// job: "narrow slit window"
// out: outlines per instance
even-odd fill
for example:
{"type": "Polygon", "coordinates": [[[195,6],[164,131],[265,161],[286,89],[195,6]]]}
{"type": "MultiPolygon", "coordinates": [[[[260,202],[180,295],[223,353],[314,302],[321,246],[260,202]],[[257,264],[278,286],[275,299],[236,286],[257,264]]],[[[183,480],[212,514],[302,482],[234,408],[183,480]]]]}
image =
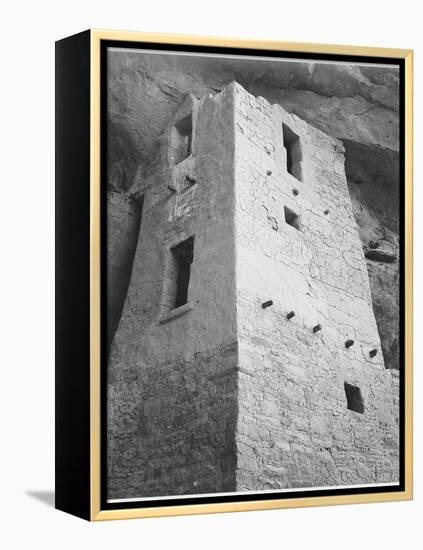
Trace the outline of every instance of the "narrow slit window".
{"type": "Polygon", "coordinates": [[[364,412],[364,405],[360,388],[352,385],[345,382],[344,387],[347,400],[347,408],[353,411],[363,414],[364,412]]]}
{"type": "Polygon", "coordinates": [[[177,308],[187,303],[188,299],[188,290],[190,278],[191,265],[193,261],[194,238],[192,237],[172,248],[171,251],[174,262],[175,288],[174,302],[173,307],[177,308]]]}
{"type": "Polygon", "coordinates": [[[285,222],[289,225],[293,227],[297,230],[300,230],[300,220],[299,215],[289,208],[285,206],[284,208],[285,222]]]}
{"type": "Polygon", "coordinates": [[[300,181],[302,181],[302,150],[299,136],[292,131],[286,124],[282,124],[283,136],[283,140],[284,146],[286,150],[287,160],[287,171],[293,176],[300,181]]]}
{"type": "Polygon", "coordinates": [[[174,127],[172,143],[174,160],[175,164],[182,162],[186,158],[192,154],[192,137],[193,131],[192,118],[192,114],[189,114],[178,122],[174,127]]]}

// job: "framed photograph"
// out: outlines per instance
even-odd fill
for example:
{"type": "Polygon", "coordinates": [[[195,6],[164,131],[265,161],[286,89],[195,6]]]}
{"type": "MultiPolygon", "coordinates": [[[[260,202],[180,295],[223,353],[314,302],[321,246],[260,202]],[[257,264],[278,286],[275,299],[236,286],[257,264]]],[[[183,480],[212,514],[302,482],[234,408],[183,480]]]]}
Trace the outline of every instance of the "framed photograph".
{"type": "Polygon", "coordinates": [[[96,520],[412,499],[412,50],[273,42],[92,30],[56,42],[56,224],[57,228],[56,411],[56,507],[92,521],[96,520]]]}

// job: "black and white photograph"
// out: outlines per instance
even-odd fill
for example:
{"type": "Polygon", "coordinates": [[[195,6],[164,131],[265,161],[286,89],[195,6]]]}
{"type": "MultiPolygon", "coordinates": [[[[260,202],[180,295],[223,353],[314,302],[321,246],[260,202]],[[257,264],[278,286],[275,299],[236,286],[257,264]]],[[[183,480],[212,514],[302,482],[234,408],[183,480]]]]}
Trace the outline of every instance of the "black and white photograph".
{"type": "Polygon", "coordinates": [[[292,495],[334,494],[338,491],[398,491],[403,481],[404,263],[404,207],[402,81],[405,77],[397,60],[282,54],[212,52],[109,44],[106,50],[103,187],[108,199],[103,214],[105,272],[102,362],[106,404],[105,487],[107,505],[226,498],[283,498],[292,495]]]}
{"type": "Polygon", "coordinates": [[[2,214],[2,396],[1,511],[0,548],[7,550],[133,550],[272,550],[282,546],[302,550],[420,550],[423,503],[423,451],[422,349],[420,345],[423,262],[422,166],[423,31],[415,0],[340,3],[335,0],[248,3],[240,0],[134,2],[17,0],[2,3],[2,214]]]}

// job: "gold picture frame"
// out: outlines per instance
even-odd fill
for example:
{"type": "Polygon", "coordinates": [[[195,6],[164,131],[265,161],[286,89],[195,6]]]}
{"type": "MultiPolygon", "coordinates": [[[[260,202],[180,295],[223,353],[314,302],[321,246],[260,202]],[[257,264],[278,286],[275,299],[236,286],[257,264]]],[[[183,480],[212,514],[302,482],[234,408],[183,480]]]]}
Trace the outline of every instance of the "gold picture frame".
{"type": "MultiPolygon", "coordinates": [[[[84,69],[84,79],[89,72],[89,120],[81,123],[89,126],[89,193],[89,215],[89,234],[85,234],[89,255],[89,318],[89,335],[86,344],[89,355],[79,368],[89,373],[89,379],[85,377],[85,397],[81,399],[89,419],[89,445],[85,436],[81,458],[81,469],[76,459],[72,476],[62,473],[70,470],[63,453],[69,453],[71,442],[67,448],[63,439],[65,435],[60,435],[57,465],[57,507],[91,521],[245,511],[406,500],[413,499],[413,430],[412,421],[413,399],[412,347],[413,253],[413,193],[412,189],[413,167],[413,50],[252,40],[226,38],[104,30],[91,30],[81,34],[81,46],[75,47],[71,37],[58,42],[58,64],[62,67],[65,57],[62,51],[67,50],[75,74],[81,55],[90,66],[84,69]],[[331,495],[308,496],[262,500],[255,499],[239,501],[167,505],[151,507],[141,506],[104,509],[101,498],[102,477],[101,460],[102,427],[101,378],[101,207],[101,143],[102,135],[101,74],[102,68],[101,47],[105,43],[134,43],[165,44],[181,46],[293,52],[306,56],[311,54],[393,59],[404,64],[404,109],[403,114],[404,136],[404,185],[405,203],[403,232],[405,277],[404,284],[404,385],[403,389],[404,407],[404,440],[403,453],[404,481],[402,490],[331,495]],[[82,486],[77,496],[70,494],[80,469],[85,471],[78,483],[82,486]]],[[[63,372],[71,367],[64,358],[65,352],[56,361],[59,409],[58,430],[66,432],[72,424],[70,418],[82,403],[63,405],[68,380],[63,372]]],[[[60,165],[66,167],[70,161],[60,139],[66,140],[66,126],[71,121],[59,118],[60,128],[65,128],[58,138],[59,172],[56,184],[61,188],[66,184],[60,172],[60,165]]],[[[66,109],[66,98],[59,81],[58,109],[66,109]]],[[[59,348],[74,345],[62,335],[59,339],[59,348]]],[[[58,316],[66,315],[59,298],[58,316]]],[[[57,69],[57,79],[64,79],[62,72],[57,69]]],[[[74,437],[82,437],[77,428],[74,437]]],[[[64,268],[61,263],[58,268],[61,273],[64,268]]],[[[59,286],[58,293],[65,291],[59,286]]]]}

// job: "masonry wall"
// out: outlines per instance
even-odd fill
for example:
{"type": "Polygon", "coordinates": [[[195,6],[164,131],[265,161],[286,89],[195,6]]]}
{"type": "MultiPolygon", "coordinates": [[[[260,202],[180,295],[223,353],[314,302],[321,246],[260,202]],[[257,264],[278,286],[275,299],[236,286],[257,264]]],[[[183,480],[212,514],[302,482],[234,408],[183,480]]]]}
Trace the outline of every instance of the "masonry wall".
{"type": "Polygon", "coordinates": [[[239,408],[236,440],[238,456],[237,490],[254,490],[390,482],[398,481],[398,388],[393,389],[390,374],[384,367],[378,332],[373,312],[366,266],[352,211],[345,175],[343,147],[340,142],[311,127],[293,115],[237,87],[235,111],[236,145],[235,167],[236,197],[237,315],[239,351],[239,408]],[[282,130],[283,123],[299,136],[302,151],[301,182],[287,171],[287,157],[282,130]],[[348,409],[344,382],[360,388],[364,405],[364,414],[348,409]],[[284,206],[297,215],[298,229],[286,223],[284,206]],[[262,303],[272,299],[273,305],[263,309],[262,303]],[[344,342],[353,339],[355,343],[347,349],[344,342]],[[296,315],[288,321],[287,315],[292,310],[296,315]],[[372,358],[368,352],[377,349],[377,355],[372,358]],[[321,330],[312,332],[320,324],[321,330]]]}
{"type": "Polygon", "coordinates": [[[108,373],[108,499],[227,491],[236,489],[235,427],[237,415],[237,366],[233,163],[234,145],[233,88],[229,87],[213,98],[207,96],[198,101],[189,96],[175,114],[153,150],[148,167],[138,178],[135,194],[144,201],[142,226],[139,236],[129,289],[120,323],[114,339],[108,373]],[[172,289],[171,247],[194,236],[194,253],[187,303],[174,310],[170,302],[172,289]],[[186,118],[191,112],[193,129],[191,154],[182,159],[188,146],[186,137],[179,136],[187,128],[186,118]]]}

